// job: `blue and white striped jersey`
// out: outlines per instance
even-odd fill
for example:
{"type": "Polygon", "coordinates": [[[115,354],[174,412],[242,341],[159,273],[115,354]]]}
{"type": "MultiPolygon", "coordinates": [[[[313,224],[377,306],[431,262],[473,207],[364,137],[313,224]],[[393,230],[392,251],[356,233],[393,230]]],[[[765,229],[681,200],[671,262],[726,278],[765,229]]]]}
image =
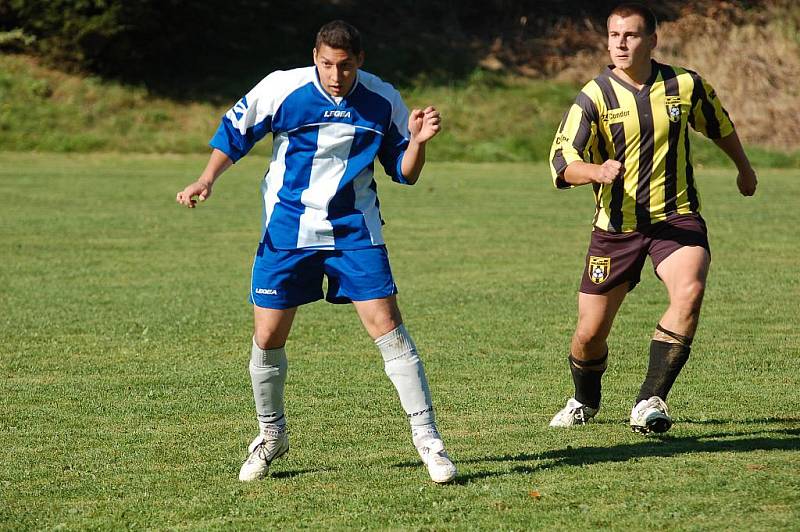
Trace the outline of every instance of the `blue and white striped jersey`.
{"type": "Polygon", "coordinates": [[[408,184],[401,172],[401,161],[409,142],[408,111],[396,89],[373,75],[359,70],[352,90],[337,103],[321,86],[315,66],[276,72],[267,76],[226,113],[209,145],[224,152],[235,162],[246,154],[256,142],[269,132],[273,133],[273,150],[272,159],[262,185],[264,205],[264,236],[276,249],[359,249],[383,244],[377,185],[373,178],[374,160],[377,156],[387,173],[396,182],[408,184]]]}

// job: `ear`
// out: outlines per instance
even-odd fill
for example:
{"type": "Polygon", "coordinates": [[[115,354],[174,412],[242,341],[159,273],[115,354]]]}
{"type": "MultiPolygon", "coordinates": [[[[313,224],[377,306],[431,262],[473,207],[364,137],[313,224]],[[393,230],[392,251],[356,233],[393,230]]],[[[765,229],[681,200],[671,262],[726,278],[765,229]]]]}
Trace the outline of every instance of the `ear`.
{"type": "Polygon", "coordinates": [[[317,60],[317,52],[316,48],[313,48],[312,51],[313,62],[316,64],[317,60]]]}
{"type": "Polygon", "coordinates": [[[655,49],[657,46],[657,41],[658,41],[657,37],[657,33],[653,33],[653,34],[651,37],[651,50],[655,49]]]}
{"type": "Polygon", "coordinates": [[[363,50],[358,54],[357,59],[357,68],[361,68],[364,62],[365,56],[365,54],[363,50]]]}

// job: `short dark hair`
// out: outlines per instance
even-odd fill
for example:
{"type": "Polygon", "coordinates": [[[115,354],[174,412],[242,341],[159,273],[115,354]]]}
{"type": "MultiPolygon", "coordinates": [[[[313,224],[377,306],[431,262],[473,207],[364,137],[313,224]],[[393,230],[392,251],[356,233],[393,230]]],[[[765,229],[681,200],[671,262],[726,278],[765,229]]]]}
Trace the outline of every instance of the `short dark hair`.
{"type": "Polygon", "coordinates": [[[353,25],[341,20],[334,20],[323,25],[318,32],[316,37],[315,48],[319,49],[323,44],[335,49],[339,49],[348,51],[354,55],[359,55],[362,51],[361,34],[353,25]]]}
{"type": "Polygon", "coordinates": [[[612,10],[607,20],[607,25],[611,17],[615,15],[622,17],[626,17],[632,15],[638,15],[642,17],[645,23],[645,28],[648,36],[656,33],[657,23],[657,19],[653,11],[641,3],[633,2],[627,2],[619,5],[612,10]]]}

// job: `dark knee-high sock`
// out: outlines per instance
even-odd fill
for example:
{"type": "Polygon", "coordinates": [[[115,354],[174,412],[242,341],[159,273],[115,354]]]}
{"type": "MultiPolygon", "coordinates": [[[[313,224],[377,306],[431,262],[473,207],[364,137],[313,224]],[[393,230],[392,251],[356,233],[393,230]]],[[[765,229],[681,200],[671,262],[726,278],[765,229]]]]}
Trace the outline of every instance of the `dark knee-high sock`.
{"type": "Polygon", "coordinates": [[[665,329],[660,324],[655,328],[674,339],[676,342],[666,342],[655,339],[651,340],[649,363],[645,380],[636,399],[636,403],[654,396],[658,396],[665,401],[671,388],[689,357],[693,338],[684,336],[665,329]]]}
{"type": "Polygon", "coordinates": [[[577,359],[571,355],[569,356],[570,368],[575,388],[574,398],[583,404],[596,409],[600,407],[601,393],[601,378],[607,366],[608,351],[602,358],[584,361],[577,359]]]}

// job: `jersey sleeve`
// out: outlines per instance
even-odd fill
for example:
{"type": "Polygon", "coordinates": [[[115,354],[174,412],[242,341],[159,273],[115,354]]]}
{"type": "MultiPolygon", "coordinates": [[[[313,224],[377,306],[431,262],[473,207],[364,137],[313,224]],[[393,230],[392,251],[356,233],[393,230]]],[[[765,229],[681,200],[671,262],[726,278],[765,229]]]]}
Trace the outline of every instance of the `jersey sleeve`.
{"type": "Polygon", "coordinates": [[[378,151],[378,158],[386,173],[396,182],[403,184],[409,184],[402,172],[402,160],[409,143],[410,135],[408,127],[409,112],[399,93],[394,90],[390,123],[386,129],[378,151]]]}
{"type": "Polygon", "coordinates": [[[694,83],[692,95],[692,107],[689,117],[689,123],[694,129],[710,139],[718,139],[730,135],[734,130],[734,125],[713,88],[697,74],[691,72],[694,83]]]}
{"type": "Polygon", "coordinates": [[[563,118],[551,147],[549,160],[553,182],[558,189],[573,188],[564,178],[564,173],[568,165],[576,161],[592,162],[592,150],[597,141],[598,115],[597,106],[585,92],[581,92],[563,118]]]}
{"type": "Polygon", "coordinates": [[[244,96],[224,115],[216,132],[208,144],[212,147],[221,150],[235,162],[245,156],[255,144],[271,131],[272,118],[275,113],[275,95],[277,81],[274,73],[265,78],[244,96]]]}

